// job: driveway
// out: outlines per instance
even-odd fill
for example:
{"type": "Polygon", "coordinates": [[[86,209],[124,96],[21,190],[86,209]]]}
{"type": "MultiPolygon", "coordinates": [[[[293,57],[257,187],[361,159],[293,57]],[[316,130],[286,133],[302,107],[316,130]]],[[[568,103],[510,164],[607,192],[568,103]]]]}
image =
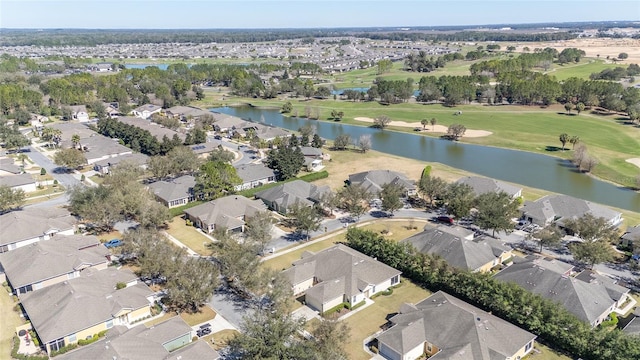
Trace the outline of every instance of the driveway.
{"type": "Polygon", "coordinates": [[[240,329],[244,316],[249,316],[255,311],[247,300],[241,298],[231,291],[223,286],[221,286],[215,290],[213,295],[208,304],[211,308],[215,310],[217,314],[221,315],[230,325],[237,329],[240,329]]]}

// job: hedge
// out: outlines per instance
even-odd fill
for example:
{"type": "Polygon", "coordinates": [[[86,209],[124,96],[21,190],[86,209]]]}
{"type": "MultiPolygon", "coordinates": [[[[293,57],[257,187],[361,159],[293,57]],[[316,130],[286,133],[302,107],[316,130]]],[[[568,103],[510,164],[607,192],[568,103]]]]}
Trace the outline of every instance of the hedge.
{"type": "Polygon", "coordinates": [[[387,239],[377,233],[350,227],[346,235],[346,242],[348,246],[369,256],[374,256],[380,261],[402,272],[403,276],[432,291],[442,290],[535,334],[543,342],[558,350],[586,360],[640,360],[640,338],[628,335],[617,329],[612,330],[602,327],[592,329],[590,325],[582,321],[559,304],[527,291],[517,284],[497,281],[487,273],[473,273],[451,267],[442,259],[419,253],[409,244],[398,243],[387,239]]]}

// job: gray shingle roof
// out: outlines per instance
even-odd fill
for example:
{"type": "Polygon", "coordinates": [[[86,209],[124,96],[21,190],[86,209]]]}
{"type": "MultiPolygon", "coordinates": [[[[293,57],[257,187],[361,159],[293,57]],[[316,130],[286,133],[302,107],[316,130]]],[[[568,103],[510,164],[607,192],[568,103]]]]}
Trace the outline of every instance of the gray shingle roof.
{"type": "Polygon", "coordinates": [[[263,164],[244,164],[236,166],[237,175],[242,179],[244,183],[265,179],[270,177],[273,178],[276,176],[273,170],[267,167],[263,164]]]}
{"type": "Polygon", "coordinates": [[[482,177],[474,176],[470,176],[461,178],[456,182],[466,184],[472,187],[476,195],[492,192],[504,192],[508,194],[512,197],[521,192],[522,188],[499,181],[494,179],[482,177]]]}
{"type": "Polygon", "coordinates": [[[195,185],[195,178],[190,175],[186,175],[167,181],[158,181],[149,185],[150,190],[159,198],[168,203],[175,200],[186,198],[192,196],[192,190],[195,185]]]}
{"type": "Polygon", "coordinates": [[[473,232],[458,226],[440,226],[436,228],[428,228],[423,231],[401,241],[403,243],[410,243],[420,252],[441,257],[449,264],[457,268],[474,271],[489,263],[491,263],[502,254],[511,250],[499,240],[488,237],[481,237],[474,240],[473,232]]]}
{"type": "Polygon", "coordinates": [[[73,229],[76,222],[76,220],[67,210],[59,208],[47,207],[42,208],[36,207],[28,207],[23,209],[10,212],[0,216],[0,245],[9,244],[29,239],[36,238],[52,231],[58,232],[73,229]]]}
{"type": "Polygon", "coordinates": [[[529,259],[529,262],[515,263],[496,274],[495,278],[501,281],[516,283],[527,290],[559,303],[572,313],[582,320],[591,324],[612,307],[628,289],[614,284],[609,280],[598,276],[591,276],[588,272],[575,277],[567,276],[563,273],[557,272],[544,261],[529,259]]]}
{"type": "Polygon", "coordinates": [[[527,344],[536,338],[536,336],[509,323],[441,291],[434,294],[414,306],[403,306],[401,312],[390,319],[394,326],[378,336],[378,341],[402,354],[427,341],[439,348],[440,352],[433,356],[432,359],[459,359],[484,360],[505,359],[514,355],[527,344]]]}
{"type": "Polygon", "coordinates": [[[14,187],[26,185],[31,184],[35,184],[35,180],[31,174],[27,173],[14,175],[6,176],[0,176],[0,186],[7,186],[12,188],[14,187]]]}
{"type": "Polygon", "coordinates": [[[382,189],[383,185],[392,183],[401,185],[405,189],[408,191],[416,189],[415,181],[409,179],[402,173],[390,170],[372,170],[364,172],[349,175],[349,183],[359,185],[365,188],[369,192],[373,194],[378,194],[382,189]]]}
{"type": "Polygon", "coordinates": [[[529,201],[525,202],[521,211],[525,216],[533,218],[535,222],[540,224],[559,219],[560,224],[565,219],[578,218],[588,213],[596,217],[602,217],[609,221],[611,221],[622,214],[603,206],[584,200],[565,195],[547,195],[533,202],[529,201]]]}
{"type": "Polygon", "coordinates": [[[328,186],[319,187],[313,184],[300,180],[294,180],[259,192],[255,194],[256,198],[262,199],[267,203],[277,203],[280,209],[286,209],[297,202],[306,205],[312,205],[313,202],[319,200],[320,196],[326,192],[332,191],[328,186]]]}
{"type": "Polygon", "coordinates": [[[16,165],[13,158],[0,158],[0,171],[3,171],[15,174],[18,174],[22,172],[22,171],[18,165],[16,165]]]}
{"type": "Polygon", "coordinates": [[[110,138],[97,134],[95,135],[81,140],[80,145],[85,149],[83,154],[88,161],[92,163],[106,156],[111,157],[127,154],[132,154],[133,150],[120,144],[117,139],[110,138]]]}
{"type": "Polygon", "coordinates": [[[637,225],[633,227],[629,227],[621,237],[621,239],[633,242],[634,241],[640,241],[640,225],[637,225]]]}
{"type": "Polygon", "coordinates": [[[60,235],[46,241],[40,241],[0,255],[0,263],[13,287],[18,288],[79,270],[87,266],[93,266],[107,262],[108,249],[101,244],[97,237],[76,235],[68,236],[60,235]]]}
{"type": "Polygon", "coordinates": [[[161,109],[161,107],[157,105],[149,104],[144,104],[134,109],[134,111],[141,112],[146,111],[153,112],[161,109]]]}
{"type": "Polygon", "coordinates": [[[139,153],[134,153],[130,154],[125,154],[95,162],[94,165],[101,166],[115,166],[124,161],[131,162],[138,165],[142,165],[146,164],[149,159],[149,156],[139,153]]]}
{"type": "Polygon", "coordinates": [[[128,117],[119,117],[117,120],[126,124],[134,126],[146,130],[159,141],[161,141],[165,135],[170,139],[172,139],[174,135],[177,135],[180,140],[184,141],[186,136],[182,133],[180,133],[147,120],[134,117],[128,117]]]}
{"type": "Polygon", "coordinates": [[[180,359],[184,360],[207,359],[216,360],[220,355],[203,341],[196,341],[170,353],[161,345],[187,333],[192,330],[178,315],[150,328],[143,326],[137,326],[131,329],[120,326],[112,328],[107,334],[105,339],[87,346],[83,346],[76,350],[59,356],[60,360],[84,360],[88,359],[103,360],[123,359],[132,360],[159,360],[180,359]]]}
{"type": "Polygon", "coordinates": [[[237,117],[225,114],[217,113],[214,112],[213,114],[215,121],[213,126],[217,129],[228,129],[239,126],[247,121],[237,117]]]}
{"type": "Polygon", "coordinates": [[[230,195],[187,209],[184,212],[191,217],[200,219],[203,222],[208,225],[214,224],[217,227],[224,227],[228,229],[232,229],[244,225],[244,217],[266,210],[265,204],[258,200],[251,200],[245,197],[238,195],[230,195]]]}
{"type": "Polygon", "coordinates": [[[186,106],[175,106],[164,110],[169,115],[187,117],[191,116],[192,117],[198,117],[211,113],[207,111],[196,107],[186,106]]]}
{"type": "Polygon", "coordinates": [[[116,291],[116,284],[120,282],[127,283],[134,281],[137,277],[129,271],[108,268],[100,271],[87,270],[83,276],[27,293],[20,296],[21,302],[41,340],[46,343],[62,337],[107,321],[113,318],[120,311],[124,309],[138,309],[150,304],[147,298],[153,292],[142,282],[116,291]]]}
{"type": "Polygon", "coordinates": [[[323,154],[322,149],[313,147],[305,146],[301,147],[300,146],[301,151],[305,157],[321,157],[323,154]]]}
{"type": "MultiPolygon", "coordinates": [[[[310,254],[294,262],[292,267],[283,272],[293,285],[315,277],[323,289],[316,290],[323,294],[332,295],[337,288],[342,289],[343,293],[350,297],[361,293],[367,285],[371,284],[375,285],[402,273],[393,268],[342,244],[338,244],[315,254],[310,254]],[[330,283],[336,280],[341,280],[338,282],[330,283]]],[[[315,291],[312,287],[307,293],[315,291]]]]}

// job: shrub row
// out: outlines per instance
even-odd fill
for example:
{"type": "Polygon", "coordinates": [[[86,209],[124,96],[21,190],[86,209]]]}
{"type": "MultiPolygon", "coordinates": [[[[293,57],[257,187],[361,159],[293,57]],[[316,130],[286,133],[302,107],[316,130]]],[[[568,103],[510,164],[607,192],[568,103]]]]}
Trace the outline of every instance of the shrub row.
{"type": "Polygon", "coordinates": [[[528,291],[516,284],[497,281],[488,274],[474,273],[453,268],[442,259],[419,253],[410,245],[398,243],[387,239],[374,232],[351,227],[347,232],[346,239],[347,245],[367,255],[376,257],[380,261],[403,272],[403,276],[432,291],[442,290],[535,334],[544,342],[556,349],[571,354],[576,358],[599,360],[640,360],[640,338],[628,335],[617,329],[612,330],[602,327],[592,329],[590,325],[580,320],[560,305],[528,291]]]}

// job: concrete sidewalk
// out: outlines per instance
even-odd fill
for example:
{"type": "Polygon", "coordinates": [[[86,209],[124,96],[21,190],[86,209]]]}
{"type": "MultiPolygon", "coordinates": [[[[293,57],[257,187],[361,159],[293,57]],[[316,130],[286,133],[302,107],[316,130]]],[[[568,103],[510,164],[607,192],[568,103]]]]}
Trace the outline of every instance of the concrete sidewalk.
{"type": "Polygon", "coordinates": [[[177,239],[165,231],[162,231],[161,234],[162,234],[168,239],[179,247],[182,248],[186,249],[187,252],[190,256],[199,257],[200,255],[182,243],[177,239]]]}

